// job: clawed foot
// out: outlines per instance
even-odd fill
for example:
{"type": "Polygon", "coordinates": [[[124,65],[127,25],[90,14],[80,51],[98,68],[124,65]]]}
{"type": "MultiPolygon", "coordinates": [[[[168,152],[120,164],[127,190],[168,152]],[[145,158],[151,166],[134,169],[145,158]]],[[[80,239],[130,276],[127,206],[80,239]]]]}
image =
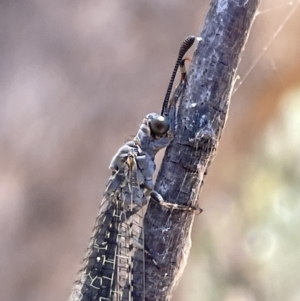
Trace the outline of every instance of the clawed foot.
{"type": "Polygon", "coordinates": [[[161,206],[167,208],[171,210],[178,210],[194,212],[199,215],[200,213],[201,215],[202,211],[204,210],[197,206],[192,206],[182,205],[171,203],[165,202],[162,197],[158,192],[154,191],[152,191],[151,194],[152,199],[159,203],[161,206]]]}

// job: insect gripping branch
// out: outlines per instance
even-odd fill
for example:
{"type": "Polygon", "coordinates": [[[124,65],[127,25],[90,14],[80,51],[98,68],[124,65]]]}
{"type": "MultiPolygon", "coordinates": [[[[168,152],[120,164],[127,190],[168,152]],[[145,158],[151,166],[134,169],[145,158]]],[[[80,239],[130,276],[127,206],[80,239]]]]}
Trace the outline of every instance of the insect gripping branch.
{"type": "MultiPolygon", "coordinates": [[[[176,121],[176,101],[169,103],[169,98],[175,76],[178,68],[182,61],[184,55],[196,38],[191,36],[186,39],[182,44],[162,109],[162,116],[155,113],[148,114],[144,119],[135,137],[120,148],[112,159],[110,166],[112,173],[107,185],[90,242],[87,253],[84,259],[83,265],[70,297],[69,301],[116,300],[145,300],[145,257],[150,258],[154,264],[156,259],[145,247],[143,233],[143,209],[151,197],[158,205],[170,210],[185,212],[194,211],[198,209],[191,206],[179,205],[166,202],[158,192],[154,189],[153,176],[155,169],[154,157],[159,150],[166,147],[173,140],[176,121]],[[141,269],[133,269],[140,264],[141,269]]],[[[182,77],[183,84],[186,77],[182,77]]]]}
{"type": "Polygon", "coordinates": [[[199,190],[216,150],[227,115],[230,95],[240,53],[244,44],[258,4],[259,0],[213,0],[195,53],[188,73],[185,72],[183,56],[196,38],[190,36],[185,40],[180,51],[162,109],[161,115],[154,113],[148,114],[144,119],[134,139],[122,146],[113,158],[110,166],[112,173],[107,185],[85,259],[77,280],[74,285],[69,301],[115,300],[132,301],[155,300],[170,300],[172,290],[177,282],[185,264],[190,247],[190,235],[192,222],[197,210],[197,198],[199,190]],[[155,168],[154,158],[158,150],[168,146],[155,187],[153,183],[153,175],[155,168]],[[180,64],[182,75],[181,81],[169,101],[174,78],[180,64]],[[145,217],[143,210],[150,199],[150,203],[145,217]]]}

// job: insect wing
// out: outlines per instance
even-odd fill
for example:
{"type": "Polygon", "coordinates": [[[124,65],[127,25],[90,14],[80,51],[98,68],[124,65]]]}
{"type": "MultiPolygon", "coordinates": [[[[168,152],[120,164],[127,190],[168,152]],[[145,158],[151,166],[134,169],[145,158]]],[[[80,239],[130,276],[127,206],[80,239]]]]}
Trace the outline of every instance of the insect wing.
{"type": "Polygon", "coordinates": [[[121,300],[125,301],[133,300],[132,296],[134,288],[134,284],[132,272],[133,262],[133,256],[137,249],[143,248],[143,241],[141,233],[143,215],[141,211],[141,203],[140,198],[144,198],[144,193],[139,184],[137,164],[134,157],[125,162],[121,169],[111,176],[107,185],[88,249],[87,253],[83,261],[84,268],[80,271],[80,277],[75,284],[69,301],[82,301],[103,300],[117,301],[121,300]]]}
{"type": "MultiPolygon", "coordinates": [[[[134,263],[133,258],[136,258],[135,254],[140,251],[143,255],[144,248],[143,239],[142,227],[144,212],[142,205],[144,203],[144,189],[141,188],[140,184],[141,178],[135,156],[133,156],[125,162],[123,172],[119,174],[122,188],[122,201],[124,205],[122,223],[120,223],[118,243],[116,276],[114,278],[117,282],[113,285],[115,292],[116,298],[111,300],[123,300],[121,301],[138,300],[133,298],[133,293],[136,289],[137,282],[136,284],[132,274],[134,263]]],[[[144,269],[140,273],[143,280],[144,278],[144,269]]],[[[144,257],[140,255],[139,260],[144,260],[144,257]]],[[[144,281],[139,281],[138,284],[142,283],[144,287],[144,281]]]]}

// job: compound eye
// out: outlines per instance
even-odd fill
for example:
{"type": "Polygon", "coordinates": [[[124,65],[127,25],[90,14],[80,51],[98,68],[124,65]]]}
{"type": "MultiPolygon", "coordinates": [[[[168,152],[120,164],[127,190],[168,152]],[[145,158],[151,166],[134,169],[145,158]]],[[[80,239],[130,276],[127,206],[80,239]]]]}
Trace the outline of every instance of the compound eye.
{"type": "Polygon", "coordinates": [[[154,136],[163,136],[168,132],[169,128],[169,124],[168,119],[162,116],[158,116],[158,117],[152,119],[150,123],[151,134],[154,136]]]}

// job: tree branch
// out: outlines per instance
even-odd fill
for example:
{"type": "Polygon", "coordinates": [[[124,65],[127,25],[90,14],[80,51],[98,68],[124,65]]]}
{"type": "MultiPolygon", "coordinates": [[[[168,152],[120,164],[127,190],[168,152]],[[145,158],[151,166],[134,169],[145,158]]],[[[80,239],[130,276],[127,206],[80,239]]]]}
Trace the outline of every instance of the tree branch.
{"type": "MultiPolygon", "coordinates": [[[[196,205],[199,191],[215,152],[227,117],[229,102],[240,54],[245,42],[258,5],[259,0],[213,0],[205,22],[200,41],[194,54],[188,75],[186,88],[180,97],[180,103],[178,111],[178,121],[174,140],[167,150],[158,176],[155,189],[164,197],[165,201],[185,205],[196,205]]],[[[135,269],[145,269],[146,275],[146,283],[145,292],[146,300],[169,300],[172,290],[178,281],[185,266],[190,249],[190,235],[194,214],[175,210],[171,212],[150,201],[144,221],[144,227],[145,245],[157,261],[159,268],[153,263],[150,257],[146,256],[145,267],[136,265],[135,269]]],[[[142,300],[143,292],[136,291],[137,300],[142,300]]]]}

